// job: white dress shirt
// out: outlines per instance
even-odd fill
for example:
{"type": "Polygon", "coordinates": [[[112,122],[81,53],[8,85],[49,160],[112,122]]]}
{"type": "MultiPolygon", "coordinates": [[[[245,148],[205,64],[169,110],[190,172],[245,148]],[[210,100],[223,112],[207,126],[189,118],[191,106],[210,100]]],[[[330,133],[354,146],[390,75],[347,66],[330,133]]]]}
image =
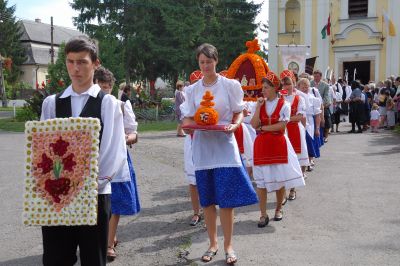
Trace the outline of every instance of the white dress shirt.
{"type": "MultiPolygon", "coordinates": [[[[103,128],[98,161],[99,166],[98,189],[99,194],[111,194],[111,186],[109,180],[113,178],[118,171],[123,165],[127,158],[126,157],[127,152],[126,147],[122,112],[120,106],[114,96],[106,94],[103,99],[101,106],[101,116],[103,124],[103,128]]],[[[101,89],[96,83],[86,91],[80,94],[77,93],[73,90],[71,84],[59,98],[65,98],[71,96],[71,105],[72,117],[78,117],[90,96],[97,97],[97,96],[101,89]]],[[[55,101],[56,95],[50,95],[44,101],[42,107],[41,120],[44,120],[56,118],[55,101]]]]}

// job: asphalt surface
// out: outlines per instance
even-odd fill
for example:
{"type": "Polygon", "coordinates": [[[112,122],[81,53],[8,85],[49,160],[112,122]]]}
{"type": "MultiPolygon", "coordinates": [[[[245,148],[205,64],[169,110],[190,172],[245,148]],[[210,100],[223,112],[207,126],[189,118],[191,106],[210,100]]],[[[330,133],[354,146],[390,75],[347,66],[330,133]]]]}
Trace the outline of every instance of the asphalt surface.
{"type": "MultiPolygon", "coordinates": [[[[277,222],[271,221],[268,227],[262,229],[256,228],[259,214],[257,205],[236,209],[234,236],[234,247],[239,259],[237,265],[400,265],[400,206],[399,202],[400,188],[400,136],[388,131],[377,134],[367,133],[359,134],[336,133],[329,138],[329,142],[322,148],[322,154],[314,171],[308,174],[305,188],[299,189],[296,200],[285,205],[283,221],[277,222]]],[[[183,138],[176,138],[174,132],[142,134],[137,145],[131,150],[136,172],[142,207],[140,215],[122,218],[119,229],[118,258],[111,265],[224,265],[222,229],[218,227],[220,249],[213,261],[205,264],[200,261],[201,254],[209,247],[206,231],[202,224],[196,227],[188,225],[191,215],[191,207],[183,171],[183,138]]],[[[0,247],[0,265],[41,265],[41,232],[39,227],[26,227],[21,224],[24,154],[24,134],[0,132],[0,209],[2,213],[0,220],[0,232],[2,243],[0,247]]],[[[269,193],[268,216],[273,217],[275,205],[275,194],[269,193]]],[[[348,126],[342,126],[343,131],[349,130],[348,126]]]]}

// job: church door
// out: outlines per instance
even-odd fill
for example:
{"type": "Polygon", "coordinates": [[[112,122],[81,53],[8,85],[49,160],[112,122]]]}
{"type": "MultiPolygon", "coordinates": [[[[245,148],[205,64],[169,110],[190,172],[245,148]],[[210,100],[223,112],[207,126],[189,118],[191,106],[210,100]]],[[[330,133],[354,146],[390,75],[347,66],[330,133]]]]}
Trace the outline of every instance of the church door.
{"type": "Polygon", "coordinates": [[[346,75],[346,71],[347,69],[348,77],[348,81],[349,83],[354,80],[354,71],[355,73],[355,80],[360,80],[362,84],[367,84],[370,80],[371,61],[352,61],[350,62],[343,62],[343,77],[347,76],[346,75]]]}

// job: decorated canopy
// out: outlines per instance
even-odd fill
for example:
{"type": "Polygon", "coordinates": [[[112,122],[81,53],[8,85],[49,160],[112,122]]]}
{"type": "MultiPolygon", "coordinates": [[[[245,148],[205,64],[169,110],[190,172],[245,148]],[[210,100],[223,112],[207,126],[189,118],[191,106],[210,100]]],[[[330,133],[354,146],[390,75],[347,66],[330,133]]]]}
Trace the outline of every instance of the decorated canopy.
{"type": "Polygon", "coordinates": [[[270,71],[268,66],[264,59],[255,52],[260,51],[260,47],[256,38],[252,41],[246,41],[247,52],[237,57],[230,66],[227,72],[227,77],[238,80],[241,84],[245,94],[244,100],[251,101],[256,101],[257,96],[261,94],[262,84],[262,78],[270,71]]]}

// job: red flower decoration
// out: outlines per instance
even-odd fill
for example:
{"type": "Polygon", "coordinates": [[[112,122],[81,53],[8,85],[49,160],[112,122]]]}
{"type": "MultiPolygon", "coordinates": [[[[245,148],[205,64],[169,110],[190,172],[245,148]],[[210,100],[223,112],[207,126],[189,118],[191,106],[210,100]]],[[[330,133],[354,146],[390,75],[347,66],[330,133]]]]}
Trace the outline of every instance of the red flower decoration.
{"type": "Polygon", "coordinates": [[[73,167],[77,164],[76,163],[73,159],[74,158],[74,154],[71,154],[66,157],[62,159],[63,166],[64,170],[71,172],[73,171],[73,167]]]}
{"type": "Polygon", "coordinates": [[[46,82],[42,81],[42,84],[41,84],[43,88],[47,85],[44,83],[46,82]]]}
{"type": "Polygon", "coordinates": [[[63,87],[64,87],[64,82],[62,80],[58,80],[57,84],[58,82],[58,86],[63,87]]]}
{"type": "Polygon", "coordinates": [[[55,180],[47,179],[45,182],[45,190],[49,192],[53,199],[55,203],[60,203],[60,195],[67,195],[70,188],[70,179],[66,178],[60,178],[55,180]]]}
{"type": "Polygon", "coordinates": [[[61,137],[55,142],[57,143],[51,143],[50,146],[53,150],[55,154],[61,157],[66,153],[67,149],[68,145],[69,147],[69,142],[64,141],[61,137]]]}
{"type": "Polygon", "coordinates": [[[42,155],[42,162],[40,162],[37,166],[42,169],[42,173],[45,174],[46,174],[52,170],[53,168],[53,160],[50,158],[44,153],[42,155]]]}

